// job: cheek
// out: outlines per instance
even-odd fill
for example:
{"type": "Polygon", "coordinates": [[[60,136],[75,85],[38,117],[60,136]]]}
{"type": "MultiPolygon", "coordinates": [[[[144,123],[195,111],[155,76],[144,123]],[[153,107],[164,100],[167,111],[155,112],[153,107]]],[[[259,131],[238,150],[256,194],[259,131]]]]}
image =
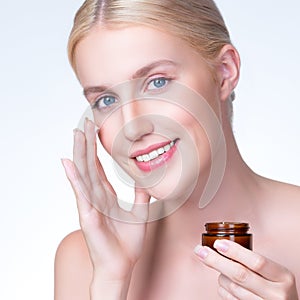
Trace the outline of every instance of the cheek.
{"type": "Polygon", "coordinates": [[[183,163],[186,166],[192,171],[193,169],[196,173],[200,171],[200,177],[208,173],[212,166],[214,158],[220,147],[220,145],[224,144],[223,138],[224,136],[221,123],[218,116],[207,102],[200,101],[193,103],[190,107],[194,108],[189,110],[194,112],[192,113],[181,110],[169,110],[170,116],[174,121],[178,123],[183,130],[181,135],[184,136],[184,141],[181,145],[181,152],[183,163]]]}
{"type": "Polygon", "coordinates": [[[104,133],[100,131],[99,130],[98,137],[99,139],[101,144],[108,154],[109,153],[111,156],[111,143],[107,140],[109,139],[103,138],[106,136],[102,134],[104,133]]]}
{"type": "Polygon", "coordinates": [[[99,139],[101,143],[104,148],[110,155],[112,154],[112,150],[115,139],[115,138],[117,134],[115,131],[115,128],[112,128],[112,124],[108,124],[111,122],[106,122],[106,124],[101,127],[98,134],[99,139]]]}
{"type": "Polygon", "coordinates": [[[190,142],[183,146],[182,152],[184,163],[188,165],[191,170],[196,169],[198,173],[198,169],[205,170],[210,167],[212,148],[211,150],[213,136],[209,136],[209,132],[211,132],[211,125],[203,122],[205,126],[193,117],[188,114],[182,114],[178,120],[186,131],[186,135],[187,135],[190,142]]]}
{"type": "Polygon", "coordinates": [[[220,94],[221,90],[213,76],[212,70],[206,70],[208,71],[204,74],[201,73],[199,76],[195,76],[189,79],[189,87],[193,90],[195,94],[190,93],[190,96],[188,105],[193,113],[199,111],[199,107],[204,114],[209,114],[214,113],[220,120],[221,116],[221,101],[220,94]],[[209,109],[212,112],[208,112],[209,109]]]}
{"type": "Polygon", "coordinates": [[[95,123],[99,129],[98,136],[101,143],[105,150],[106,150],[111,156],[113,147],[118,135],[120,134],[120,129],[122,128],[122,124],[120,122],[121,118],[120,113],[119,111],[116,111],[110,115],[106,116],[100,115],[102,114],[95,112],[94,113],[94,117],[95,123]]]}

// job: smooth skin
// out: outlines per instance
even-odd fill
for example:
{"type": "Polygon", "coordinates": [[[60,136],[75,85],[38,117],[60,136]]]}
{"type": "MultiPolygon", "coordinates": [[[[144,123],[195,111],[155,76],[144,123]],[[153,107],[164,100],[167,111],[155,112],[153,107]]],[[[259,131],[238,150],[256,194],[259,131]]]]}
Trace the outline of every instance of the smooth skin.
{"type": "MultiPolygon", "coordinates": [[[[155,61],[168,60],[174,62],[174,68],[169,69],[163,64],[145,74],[147,85],[141,90],[148,96],[154,78],[172,78],[163,89],[172,89],[175,80],[195,91],[205,98],[222,124],[227,146],[227,161],[223,180],[214,198],[206,207],[199,209],[198,204],[211,158],[203,131],[195,119],[176,106],[171,112],[168,106],[156,106],[150,103],[133,101],[123,107],[103,124],[99,120],[102,112],[95,112],[95,123],[100,129],[95,134],[95,124],[86,120],[84,132],[76,130],[74,136],[74,151],[73,160],[63,159],[66,173],[76,195],[81,230],[70,234],[61,243],[57,251],[55,265],[55,300],[122,299],[136,300],[165,299],[281,299],[298,300],[297,290],[300,278],[300,244],[297,240],[300,230],[300,191],[298,187],[266,179],[254,173],[241,158],[233,136],[228,114],[226,101],[238,82],[239,72],[239,58],[235,49],[229,45],[224,46],[218,57],[219,64],[214,77],[201,56],[182,41],[164,32],[140,26],[108,30],[95,27],[77,47],[76,54],[77,75],[83,88],[106,85],[110,88],[131,79],[137,71],[155,61]],[[142,149],[168,138],[178,137],[180,141],[177,152],[168,163],[165,179],[152,188],[136,188],[134,204],[132,212],[125,212],[116,203],[116,196],[106,177],[96,153],[96,141],[97,135],[108,152],[119,162],[127,161],[122,166],[132,171],[135,166],[128,157],[129,149],[142,149]],[[180,159],[187,160],[191,152],[188,139],[177,127],[164,129],[160,124],[155,124],[145,115],[159,113],[173,118],[184,128],[195,145],[203,168],[195,189],[183,206],[167,217],[150,223],[144,223],[151,209],[148,204],[151,196],[165,195],[166,191],[174,188],[171,179],[176,178],[180,159]],[[222,240],[215,244],[216,251],[198,245],[205,222],[216,221],[249,221],[254,238],[254,251],[250,251],[232,242],[222,240]],[[100,213],[95,207],[120,215],[123,219],[141,222],[137,224],[116,221],[100,213]],[[116,138],[121,140],[124,150],[114,152],[113,146],[116,138]],[[131,121],[141,115],[145,118],[136,126],[123,126],[127,124],[135,125],[131,121]]],[[[189,180],[181,180],[176,186],[176,192],[183,195],[189,184],[189,180]]],[[[88,95],[87,99],[92,104],[104,94],[100,92],[88,95]]],[[[191,174],[198,174],[197,166],[193,169],[187,162],[191,174]]],[[[156,93],[163,91],[158,87],[156,93]]]]}

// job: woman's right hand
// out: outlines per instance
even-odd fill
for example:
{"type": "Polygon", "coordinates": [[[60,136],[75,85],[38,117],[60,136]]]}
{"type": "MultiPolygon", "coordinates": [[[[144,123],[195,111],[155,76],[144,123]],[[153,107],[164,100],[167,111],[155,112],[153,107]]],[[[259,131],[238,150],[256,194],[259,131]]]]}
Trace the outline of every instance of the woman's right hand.
{"type": "Polygon", "coordinates": [[[105,282],[126,282],[130,277],[135,264],[141,255],[144,242],[150,196],[141,189],[135,188],[135,199],[133,208],[130,212],[126,211],[119,207],[116,194],[106,177],[103,169],[97,155],[95,125],[91,120],[85,120],[84,132],[77,130],[74,131],[74,139],[73,162],[67,158],[62,160],[67,176],[72,186],[76,197],[81,229],[84,235],[88,248],[94,271],[94,280],[105,282]],[[112,214],[115,218],[111,218],[112,214]]]}

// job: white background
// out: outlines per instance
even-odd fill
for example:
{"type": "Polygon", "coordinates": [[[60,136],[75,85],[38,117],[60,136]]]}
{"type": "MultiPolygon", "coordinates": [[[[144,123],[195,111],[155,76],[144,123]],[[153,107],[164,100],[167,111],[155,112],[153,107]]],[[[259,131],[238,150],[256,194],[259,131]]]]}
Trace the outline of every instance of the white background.
{"type": "MultiPolygon", "coordinates": [[[[42,0],[12,1],[1,0],[0,5],[0,97],[1,105],[0,130],[1,138],[0,175],[1,195],[0,240],[0,299],[53,299],[53,264],[56,247],[66,234],[78,228],[78,220],[74,198],[60,162],[61,157],[72,157],[72,132],[87,104],[82,95],[81,89],[68,64],[66,52],[66,45],[74,14],[82,1],[42,0]]],[[[241,78],[235,102],[234,130],[243,156],[255,171],[270,177],[300,185],[300,143],[298,139],[300,127],[299,113],[300,109],[299,87],[300,51],[299,19],[300,2],[296,0],[281,1],[277,0],[217,0],[232,35],[233,42],[240,51],[242,62],[241,78]]]]}

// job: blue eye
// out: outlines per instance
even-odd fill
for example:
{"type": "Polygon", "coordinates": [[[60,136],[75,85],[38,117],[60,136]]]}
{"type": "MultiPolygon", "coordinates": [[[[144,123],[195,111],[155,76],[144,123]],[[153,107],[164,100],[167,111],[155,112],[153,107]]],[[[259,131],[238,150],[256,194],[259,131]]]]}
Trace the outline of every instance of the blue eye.
{"type": "Polygon", "coordinates": [[[116,98],[112,96],[106,96],[100,99],[100,101],[104,104],[102,105],[109,106],[115,103],[116,102],[116,98]]]}
{"type": "Polygon", "coordinates": [[[116,97],[115,97],[111,95],[105,95],[107,96],[100,97],[92,106],[93,110],[95,108],[101,109],[106,108],[116,103],[116,97]]]}
{"type": "Polygon", "coordinates": [[[156,78],[150,81],[148,85],[148,90],[151,90],[163,88],[165,86],[166,86],[169,81],[169,80],[163,77],[159,78],[156,78]]]}

